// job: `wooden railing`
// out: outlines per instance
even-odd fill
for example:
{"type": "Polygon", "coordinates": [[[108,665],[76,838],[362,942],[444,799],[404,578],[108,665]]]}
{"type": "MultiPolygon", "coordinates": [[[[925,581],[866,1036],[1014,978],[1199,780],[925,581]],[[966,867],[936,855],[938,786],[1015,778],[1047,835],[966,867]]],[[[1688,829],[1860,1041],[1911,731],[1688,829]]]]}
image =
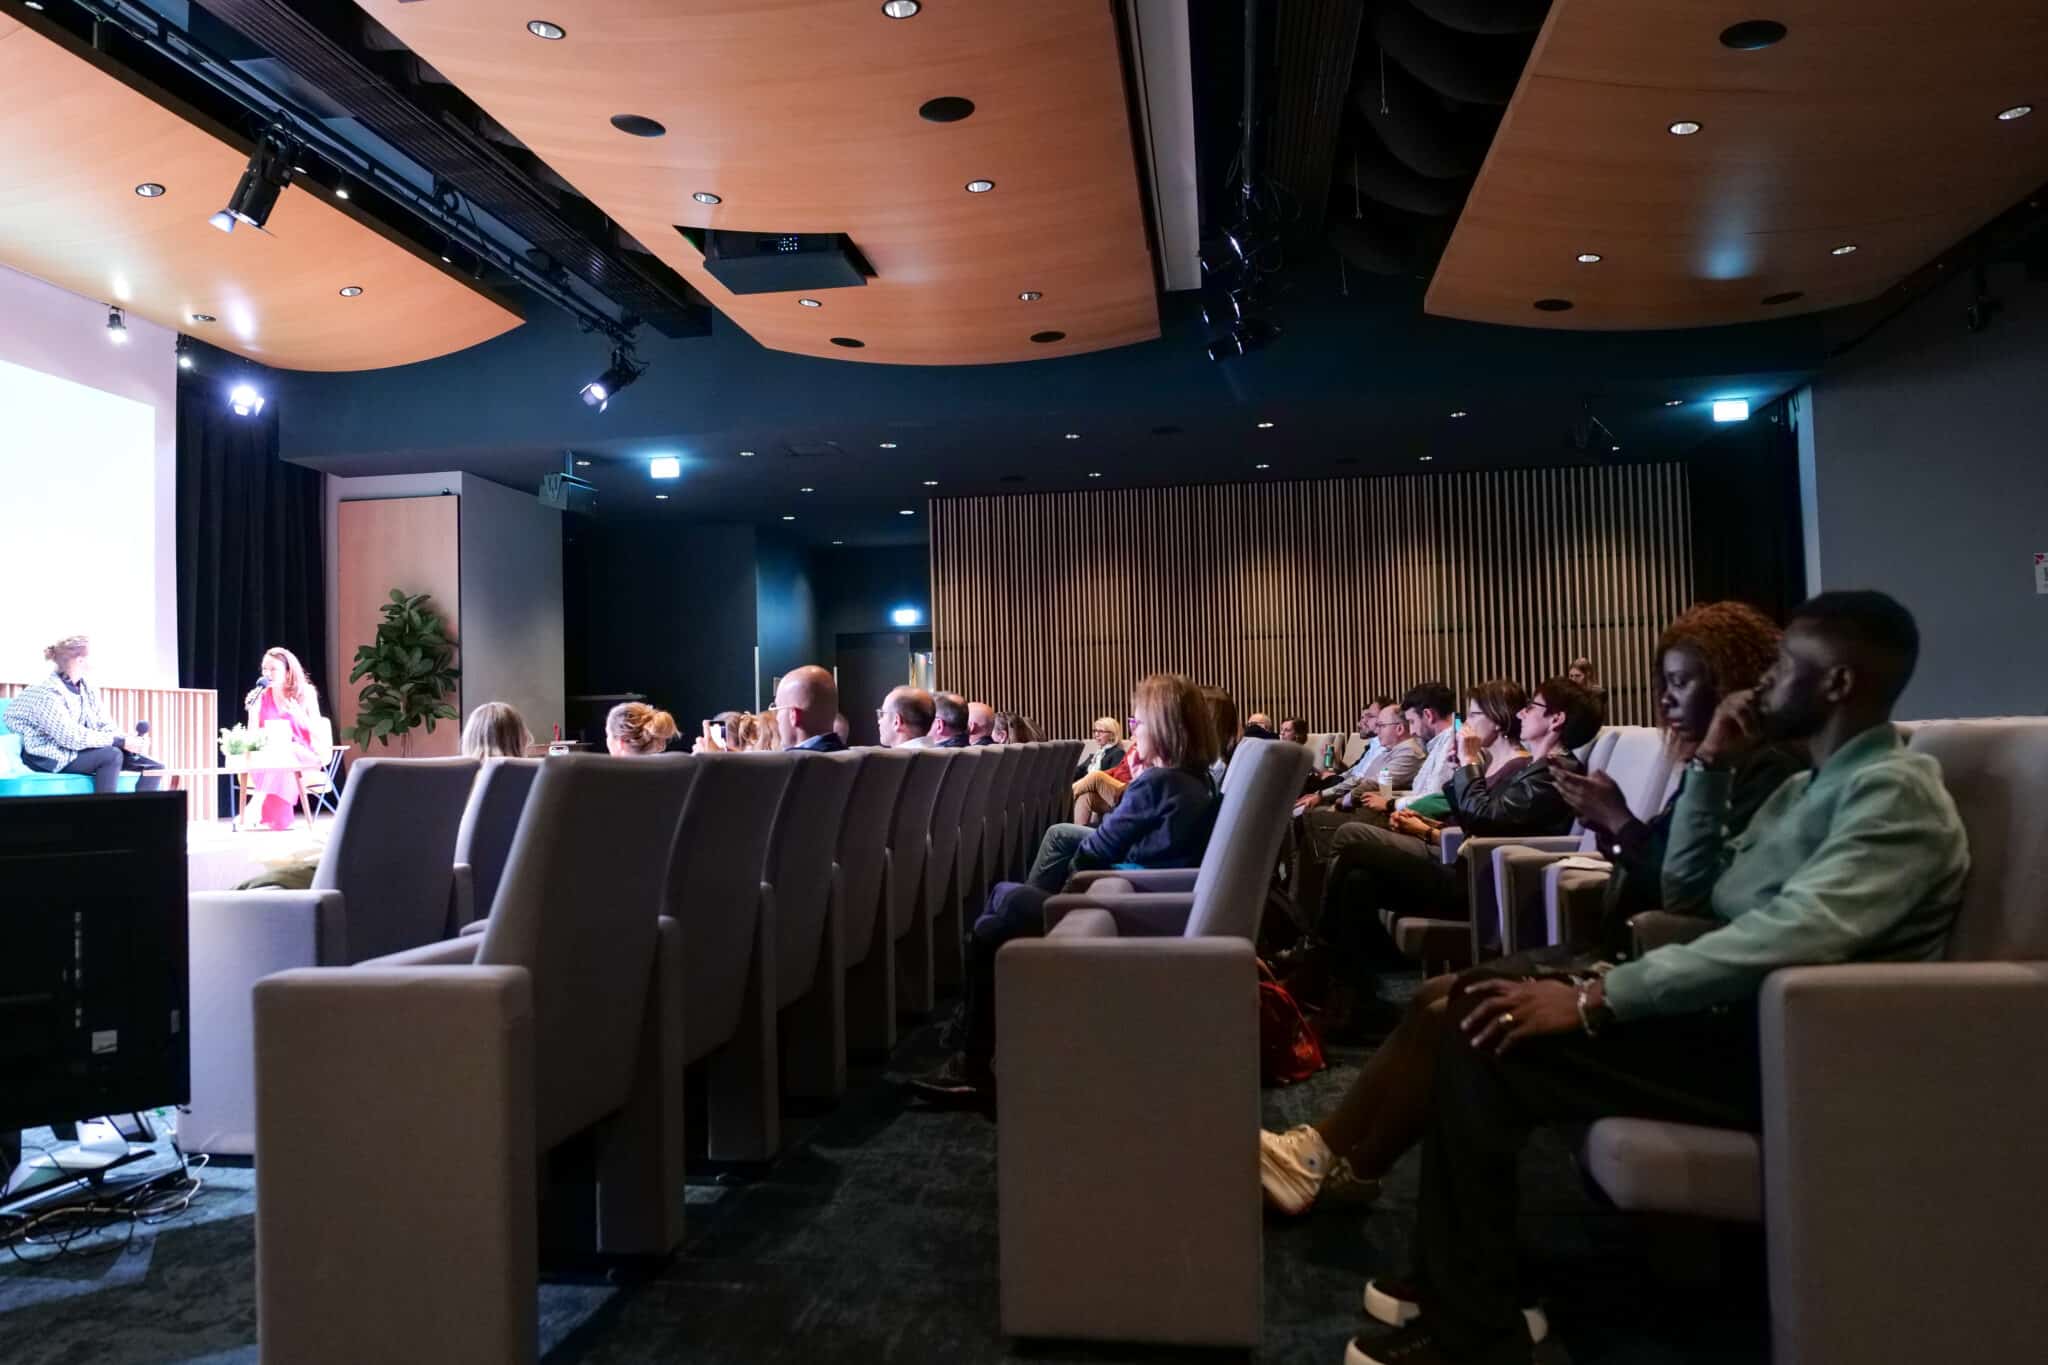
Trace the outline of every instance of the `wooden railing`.
{"type": "MultiPolygon", "coordinates": [[[[151,727],[139,750],[170,768],[186,769],[216,767],[220,761],[217,750],[217,694],[209,690],[104,686],[94,685],[112,721],[122,731],[132,733],[138,720],[148,720],[151,727]]],[[[217,782],[214,778],[175,779],[187,794],[189,819],[211,821],[217,817],[217,782]]],[[[0,698],[15,696],[31,684],[0,682],[0,698]]]]}

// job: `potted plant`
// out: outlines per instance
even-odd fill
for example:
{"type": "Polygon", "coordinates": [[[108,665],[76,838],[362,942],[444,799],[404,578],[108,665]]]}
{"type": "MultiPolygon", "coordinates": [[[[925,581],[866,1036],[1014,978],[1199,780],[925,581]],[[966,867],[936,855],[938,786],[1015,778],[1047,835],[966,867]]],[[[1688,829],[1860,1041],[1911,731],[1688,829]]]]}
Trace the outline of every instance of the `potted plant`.
{"type": "Polygon", "coordinates": [[[453,694],[460,672],[453,665],[455,642],[448,637],[443,617],[428,604],[428,594],[409,595],[395,588],[381,610],[382,619],[372,643],[358,647],[348,682],[369,679],[358,694],[356,719],[350,734],[366,750],[373,741],[397,741],[401,753],[408,753],[411,730],[423,725],[430,734],[438,720],[456,720],[459,712],[444,699],[453,694]]]}
{"type": "Polygon", "coordinates": [[[223,728],[219,731],[219,743],[224,759],[224,767],[232,771],[242,770],[248,768],[250,756],[262,750],[267,745],[267,736],[260,730],[251,731],[243,724],[239,723],[231,727],[223,728]]]}

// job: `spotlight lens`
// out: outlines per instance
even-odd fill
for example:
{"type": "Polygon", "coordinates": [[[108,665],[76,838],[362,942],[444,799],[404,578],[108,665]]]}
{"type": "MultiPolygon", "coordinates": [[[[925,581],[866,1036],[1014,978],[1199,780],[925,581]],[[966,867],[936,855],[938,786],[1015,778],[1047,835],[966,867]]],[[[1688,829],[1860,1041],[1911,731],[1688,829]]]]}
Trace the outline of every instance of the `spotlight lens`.
{"type": "Polygon", "coordinates": [[[1718,423],[1727,423],[1745,421],[1750,417],[1750,405],[1746,399],[1714,400],[1712,407],[1712,419],[1718,423]]]}
{"type": "Polygon", "coordinates": [[[208,223],[223,233],[232,233],[236,225],[236,217],[224,208],[209,216],[208,223]]]}
{"type": "Polygon", "coordinates": [[[722,200],[721,196],[707,191],[698,191],[693,193],[692,197],[697,203],[708,206],[720,204],[722,200]]]}
{"type": "Polygon", "coordinates": [[[545,40],[556,41],[566,38],[566,30],[558,24],[542,19],[528,21],[526,28],[534,36],[545,40]]]}
{"type": "Polygon", "coordinates": [[[886,0],[881,9],[885,16],[894,20],[909,19],[921,11],[921,0],[886,0]]]}
{"type": "Polygon", "coordinates": [[[1702,125],[1696,121],[1686,120],[1672,122],[1668,127],[1669,133],[1676,136],[1688,136],[1696,134],[1701,131],[1702,125]]]}
{"type": "Polygon", "coordinates": [[[246,384],[236,384],[230,391],[229,397],[231,408],[236,415],[249,416],[260,412],[265,402],[264,398],[253,386],[246,384]]]}
{"type": "Polygon", "coordinates": [[[585,385],[580,391],[580,396],[585,405],[603,411],[608,404],[609,392],[602,383],[593,382],[585,385]]]}
{"type": "Polygon", "coordinates": [[[194,363],[190,355],[181,353],[178,357],[177,361],[179,368],[188,370],[192,368],[194,363]]]}
{"type": "Polygon", "coordinates": [[[339,290],[340,296],[347,298],[352,298],[360,296],[364,291],[361,286],[353,285],[343,287],[339,290]]]}
{"type": "Polygon", "coordinates": [[[146,198],[154,198],[163,196],[166,192],[165,187],[161,184],[153,182],[146,182],[135,186],[135,192],[138,196],[146,198]]]}
{"type": "Polygon", "coordinates": [[[2011,122],[2026,117],[2032,113],[2034,107],[2030,104],[2018,104],[2000,111],[1996,117],[2001,121],[2011,122]]]}
{"type": "Polygon", "coordinates": [[[1590,252],[1582,252],[1577,255],[1576,259],[1578,263],[1585,264],[1599,263],[1603,258],[1600,253],[1590,252]]]}
{"type": "Polygon", "coordinates": [[[995,187],[993,181],[982,179],[968,181],[965,187],[968,192],[978,194],[989,192],[995,187]]]}

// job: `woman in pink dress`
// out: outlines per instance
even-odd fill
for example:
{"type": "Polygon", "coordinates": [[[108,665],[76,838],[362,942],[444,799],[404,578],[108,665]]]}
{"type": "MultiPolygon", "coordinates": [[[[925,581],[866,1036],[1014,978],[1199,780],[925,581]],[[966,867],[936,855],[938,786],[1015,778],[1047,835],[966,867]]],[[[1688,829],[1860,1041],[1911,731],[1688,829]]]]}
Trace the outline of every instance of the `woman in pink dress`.
{"type": "MultiPolygon", "coordinates": [[[[246,828],[291,829],[309,770],[321,760],[313,751],[313,724],[320,714],[317,692],[298,659],[288,649],[271,648],[262,658],[262,683],[247,695],[248,729],[261,732],[269,721],[288,722],[290,730],[290,761],[299,766],[252,766],[247,777],[247,797],[241,821],[246,828]]],[[[255,765],[278,765],[283,757],[267,747],[256,756],[255,765]]]]}

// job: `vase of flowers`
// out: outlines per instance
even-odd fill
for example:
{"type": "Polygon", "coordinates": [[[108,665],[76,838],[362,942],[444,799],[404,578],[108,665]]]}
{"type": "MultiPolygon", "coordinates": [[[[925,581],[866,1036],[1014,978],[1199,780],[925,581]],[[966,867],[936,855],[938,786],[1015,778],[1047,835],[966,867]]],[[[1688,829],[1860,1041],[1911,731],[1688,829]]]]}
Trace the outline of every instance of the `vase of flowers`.
{"type": "Polygon", "coordinates": [[[264,748],[267,742],[267,736],[259,730],[251,731],[242,723],[219,730],[219,743],[224,759],[224,767],[233,770],[246,769],[250,764],[250,757],[264,748]]]}

